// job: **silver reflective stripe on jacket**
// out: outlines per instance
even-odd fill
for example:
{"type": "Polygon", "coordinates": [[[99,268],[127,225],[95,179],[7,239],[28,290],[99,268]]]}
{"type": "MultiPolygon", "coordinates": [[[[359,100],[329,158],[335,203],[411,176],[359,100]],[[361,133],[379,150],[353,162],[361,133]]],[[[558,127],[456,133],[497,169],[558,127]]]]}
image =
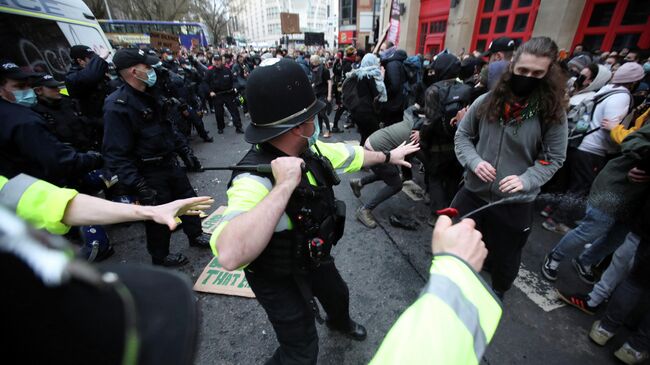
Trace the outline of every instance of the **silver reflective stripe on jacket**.
{"type": "Polygon", "coordinates": [[[477,358],[477,363],[480,363],[487,346],[487,338],[481,326],[480,321],[478,308],[470,301],[466,298],[457,284],[445,276],[437,274],[431,274],[428,284],[423,290],[422,295],[428,294],[432,294],[441,300],[451,308],[473,337],[475,354],[477,358]]]}
{"type": "Polygon", "coordinates": [[[7,182],[0,191],[0,204],[1,204],[15,212],[22,196],[29,187],[39,180],[26,174],[19,174],[13,178],[7,181],[7,182]]]}

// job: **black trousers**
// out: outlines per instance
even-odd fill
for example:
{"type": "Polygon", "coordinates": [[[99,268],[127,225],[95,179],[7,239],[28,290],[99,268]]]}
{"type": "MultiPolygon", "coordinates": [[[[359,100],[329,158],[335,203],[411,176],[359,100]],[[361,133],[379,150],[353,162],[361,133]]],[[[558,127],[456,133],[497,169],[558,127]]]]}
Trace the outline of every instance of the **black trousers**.
{"type": "Polygon", "coordinates": [[[458,162],[452,145],[447,151],[433,152],[427,150],[425,165],[425,181],[430,198],[430,206],[432,214],[439,210],[449,206],[450,202],[458,191],[460,182],[462,178],[463,168],[458,162]]]}
{"type": "Polygon", "coordinates": [[[366,209],[372,210],[387,199],[401,191],[402,187],[402,179],[400,175],[399,170],[396,165],[387,164],[378,164],[371,167],[372,173],[361,178],[361,184],[366,185],[381,180],[386,184],[365,206],[366,209]]]}
{"type": "MultiPolygon", "coordinates": [[[[497,205],[482,211],[471,217],[476,223],[477,228],[483,235],[483,240],[488,250],[488,255],[483,269],[491,273],[493,289],[502,293],[509,290],[517,276],[521,260],[521,253],[530,233],[533,220],[533,202],[527,203],[505,204],[497,205]]],[[[487,203],[465,188],[461,188],[452,201],[451,206],[458,209],[460,217],[461,216],[487,203]]]]}
{"type": "Polygon", "coordinates": [[[569,149],[567,161],[569,163],[570,171],[570,177],[568,189],[568,192],[578,196],[587,196],[592,184],[599,172],[600,172],[607,162],[607,158],[605,157],[575,149],[569,149]]]}
{"type": "Polygon", "coordinates": [[[379,122],[376,114],[372,113],[353,113],[351,116],[353,123],[357,126],[360,137],[360,145],[364,146],[366,140],[371,134],[379,129],[379,122]]]}
{"type": "Polygon", "coordinates": [[[224,93],[222,94],[218,94],[213,98],[216,118],[218,129],[221,130],[225,129],[224,114],[224,105],[227,109],[232,117],[234,126],[238,128],[242,127],[241,121],[238,108],[235,99],[235,93],[224,93]]]}
{"type": "Polygon", "coordinates": [[[291,275],[278,277],[257,272],[245,271],[246,277],[257,299],[264,309],[275,331],[279,346],[266,364],[316,364],[318,353],[318,336],[316,331],[314,314],[309,303],[301,293],[296,280],[302,280],[307,283],[327,314],[329,320],[336,326],[344,328],[350,324],[349,307],[349,291],[332,260],[322,264],[309,275],[301,276],[297,278],[291,275]]]}
{"type": "MultiPolygon", "coordinates": [[[[175,164],[172,166],[151,166],[140,170],[148,185],[157,192],[156,199],[156,204],[160,205],[178,199],[195,197],[196,194],[189,181],[185,171],[175,164]]],[[[169,254],[171,232],[167,226],[150,221],[146,221],[145,226],[147,245],[147,249],[152,257],[161,259],[165,257],[169,254]]],[[[190,238],[196,237],[202,234],[201,222],[199,216],[181,216],[183,232],[190,238]]]]}

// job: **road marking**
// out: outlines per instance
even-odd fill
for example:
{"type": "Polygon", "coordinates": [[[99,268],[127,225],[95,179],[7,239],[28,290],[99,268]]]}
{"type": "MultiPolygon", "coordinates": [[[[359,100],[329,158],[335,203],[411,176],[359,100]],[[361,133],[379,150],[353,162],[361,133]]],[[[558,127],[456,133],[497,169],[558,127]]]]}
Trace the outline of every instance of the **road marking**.
{"type": "Polygon", "coordinates": [[[539,275],[528,270],[525,265],[521,264],[518,275],[514,282],[514,286],[520,289],[531,300],[542,309],[547,312],[566,306],[566,304],[560,300],[553,285],[539,276],[539,275]]]}

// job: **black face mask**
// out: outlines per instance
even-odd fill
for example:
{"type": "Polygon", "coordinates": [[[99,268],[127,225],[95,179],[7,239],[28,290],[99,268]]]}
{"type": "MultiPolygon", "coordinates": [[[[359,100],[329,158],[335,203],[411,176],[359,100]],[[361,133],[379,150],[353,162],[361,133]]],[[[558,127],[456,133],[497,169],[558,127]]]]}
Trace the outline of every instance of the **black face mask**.
{"type": "Polygon", "coordinates": [[[538,78],[519,75],[513,73],[510,80],[509,85],[514,95],[521,97],[526,97],[530,95],[539,85],[542,79],[538,78]]]}
{"type": "Polygon", "coordinates": [[[429,73],[426,69],[425,71],[422,80],[425,86],[429,86],[438,81],[436,75],[433,73],[429,74],[429,73]]]}
{"type": "Polygon", "coordinates": [[[583,87],[584,81],[586,81],[586,76],[582,74],[580,74],[577,78],[575,82],[575,87],[579,89],[583,87]]]}

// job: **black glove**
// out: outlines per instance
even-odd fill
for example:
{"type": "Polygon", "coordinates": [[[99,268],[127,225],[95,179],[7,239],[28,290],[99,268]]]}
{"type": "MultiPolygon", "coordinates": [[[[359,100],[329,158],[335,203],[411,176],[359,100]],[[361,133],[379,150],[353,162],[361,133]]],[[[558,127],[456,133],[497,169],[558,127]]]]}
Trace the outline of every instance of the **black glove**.
{"type": "Polygon", "coordinates": [[[87,157],[90,162],[89,163],[90,171],[97,169],[102,167],[104,162],[103,159],[102,155],[98,152],[94,151],[89,151],[85,153],[86,158],[87,157]]]}
{"type": "Polygon", "coordinates": [[[202,170],[202,166],[200,162],[196,156],[192,154],[189,154],[182,157],[187,171],[196,172],[201,172],[202,170]]]}
{"type": "Polygon", "coordinates": [[[149,187],[143,179],[136,184],[137,195],[138,199],[141,205],[156,205],[156,200],[157,192],[149,187]]]}

